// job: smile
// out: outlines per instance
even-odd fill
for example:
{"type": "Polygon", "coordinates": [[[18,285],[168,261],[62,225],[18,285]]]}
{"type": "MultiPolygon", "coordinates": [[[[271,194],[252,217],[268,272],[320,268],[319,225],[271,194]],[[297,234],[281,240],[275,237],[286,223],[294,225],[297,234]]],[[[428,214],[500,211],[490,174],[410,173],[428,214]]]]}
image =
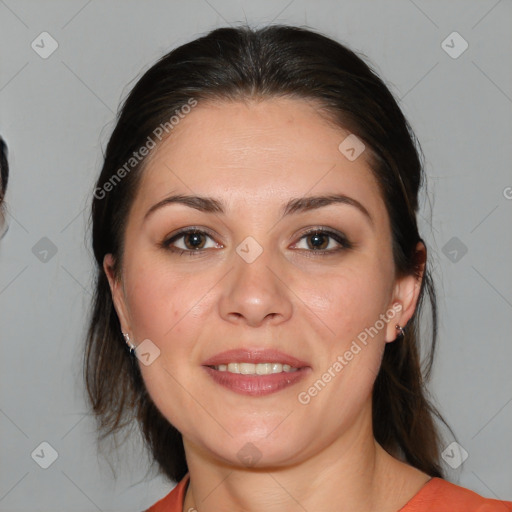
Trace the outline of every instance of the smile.
{"type": "Polygon", "coordinates": [[[298,369],[287,364],[283,364],[275,362],[270,363],[260,363],[256,364],[252,363],[235,363],[221,364],[217,366],[213,366],[213,369],[223,372],[227,372],[235,374],[250,375],[267,375],[285,372],[286,373],[296,372],[298,369]]]}

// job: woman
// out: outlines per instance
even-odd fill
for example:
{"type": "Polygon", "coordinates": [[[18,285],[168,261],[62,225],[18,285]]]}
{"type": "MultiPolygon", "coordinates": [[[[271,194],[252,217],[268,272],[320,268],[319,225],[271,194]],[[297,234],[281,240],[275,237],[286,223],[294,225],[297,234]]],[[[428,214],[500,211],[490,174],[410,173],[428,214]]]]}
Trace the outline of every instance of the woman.
{"type": "Polygon", "coordinates": [[[91,405],[104,435],[117,432],[135,416],[155,461],[166,477],[181,483],[149,511],[306,510],[366,511],[475,510],[483,504],[499,512],[512,503],[488,499],[444,480],[438,456],[443,448],[433,417],[441,417],[428,400],[420,367],[418,319],[425,294],[431,299],[433,316],[432,361],[436,335],[435,294],[427,263],[427,249],[418,232],[416,215],[423,170],[411,129],[386,86],[358,56],[340,44],[310,30],[276,25],[260,30],[223,28],[172,51],[145,73],[126,99],[108,146],[92,204],[93,244],[98,274],[87,345],[85,375],[91,405]]]}

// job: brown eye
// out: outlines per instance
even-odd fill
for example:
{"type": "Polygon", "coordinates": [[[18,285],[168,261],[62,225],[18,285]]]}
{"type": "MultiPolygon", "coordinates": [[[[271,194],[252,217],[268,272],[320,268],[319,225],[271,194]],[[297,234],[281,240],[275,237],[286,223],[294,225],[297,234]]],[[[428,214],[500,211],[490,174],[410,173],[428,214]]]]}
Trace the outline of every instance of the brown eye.
{"type": "Polygon", "coordinates": [[[162,247],[172,252],[176,252],[183,255],[185,253],[191,255],[204,253],[206,249],[215,248],[220,248],[223,246],[215,242],[210,234],[196,228],[191,228],[187,229],[184,229],[165,240],[161,244],[162,247]]]}
{"type": "Polygon", "coordinates": [[[310,252],[318,252],[318,254],[328,254],[335,253],[341,250],[353,248],[353,246],[344,235],[340,233],[322,229],[314,229],[302,235],[300,242],[296,244],[296,248],[306,250],[310,252]],[[306,242],[301,248],[300,245],[304,239],[306,242]]]}
{"type": "Polygon", "coordinates": [[[199,232],[194,232],[183,235],[184,244],[187,249],[193,250],[202,249],[206,243],[204,239],[204,234],[199,232]]]}
{"type": "Polygon", "coordinates": [[[321,232],[317,233],[311,234],[306,237],[308,240],[308,245],[311,249],[316,250],[323,250],[327,248],[329,244],[329,236],[324,233],[321,232]]]}

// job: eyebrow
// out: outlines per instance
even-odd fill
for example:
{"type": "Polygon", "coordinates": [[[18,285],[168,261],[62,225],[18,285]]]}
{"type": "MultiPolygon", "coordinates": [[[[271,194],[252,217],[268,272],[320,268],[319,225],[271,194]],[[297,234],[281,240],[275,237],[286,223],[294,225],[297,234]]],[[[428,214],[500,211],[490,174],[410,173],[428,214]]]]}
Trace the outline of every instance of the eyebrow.
{"type": "MultiPolygon", "coordinates": [[[[352,206],[358,209],[366,218],[373,227],[374,223],[373,218],[365,207],[358,201],[348,196],[341,194],[331,194],[319,196],[308,196],[290,199],[281,209],[281,217],[293,214],[300,213],[317,209],[334,204],[344,204],[352,206]]],[[[206,213],[224,214],[225,210],[222,201],[210,197],[187,195],[172,195],[165,198],[154,205],[147,211],[144,217],[144,221],[152,214],[156,211],[168,205],[178,203],[200,211],[206,213]]]]}

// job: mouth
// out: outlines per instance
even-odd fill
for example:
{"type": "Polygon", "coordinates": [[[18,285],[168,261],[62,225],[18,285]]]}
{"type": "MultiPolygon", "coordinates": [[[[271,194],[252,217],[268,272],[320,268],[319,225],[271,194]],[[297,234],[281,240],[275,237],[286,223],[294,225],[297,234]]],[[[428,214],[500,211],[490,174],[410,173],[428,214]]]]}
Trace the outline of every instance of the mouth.
{"type": "Polygon", "coordinates": [[[235,374],[250,375],[270,375],[284,372],[287,373],[292,373],[299,370],[299,368],[290,366],[291,365],[274,362],[253,364],[255,363],[241,362],[242,363],[231,362],[230,363],[210,366],[208,367],[221,372],[227,372],[235,374]]]}
{"type": "Polygon", "coordinates": [[[263,349],[236,349],[218,354],[203,363],[203,367],[209,376],[218,384],[236,393],[255,396],[262,396],[282,390],[296,383],[312,371],[311,367],[307,363],[287,354],[275,350],[263,349]]]}

